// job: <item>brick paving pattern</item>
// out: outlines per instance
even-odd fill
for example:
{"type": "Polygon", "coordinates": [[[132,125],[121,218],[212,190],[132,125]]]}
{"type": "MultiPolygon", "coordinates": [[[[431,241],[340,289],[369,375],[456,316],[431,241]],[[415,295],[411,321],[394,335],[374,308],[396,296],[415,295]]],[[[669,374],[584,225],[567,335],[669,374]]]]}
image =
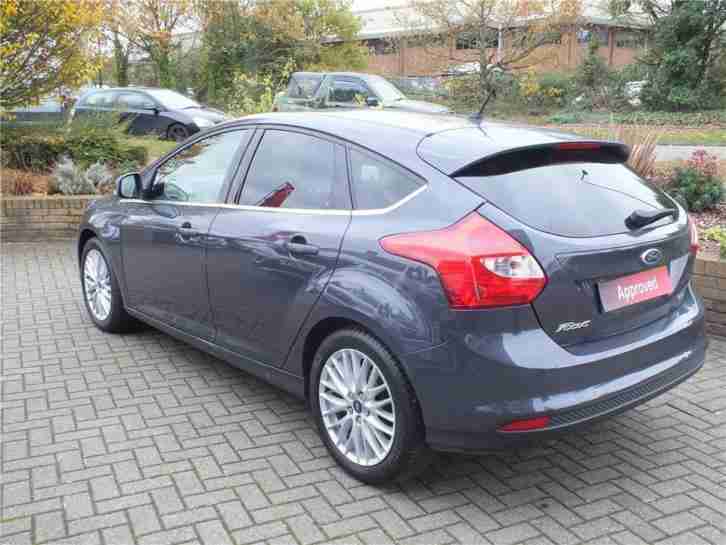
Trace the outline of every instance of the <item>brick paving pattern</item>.
{"type": "Polygon", "coordinates": [[[347,477],[326,453],[302,403],[238,370],[153,330],[126,336],[105,335],[94,328],[84,313],[71,242],[40,244],[7,244],[2,247],[2,513],[0,535],[1,544],[235,544],[392,543],[412,544],[476,543],[498,545],[533,544],[726,544],[726,340],[713,339],[705,369],[676,390],[637,409],[578,434],[535,447],[486,456],[441,455],[421,479],[405,484],[371,488],[347,477]]]}

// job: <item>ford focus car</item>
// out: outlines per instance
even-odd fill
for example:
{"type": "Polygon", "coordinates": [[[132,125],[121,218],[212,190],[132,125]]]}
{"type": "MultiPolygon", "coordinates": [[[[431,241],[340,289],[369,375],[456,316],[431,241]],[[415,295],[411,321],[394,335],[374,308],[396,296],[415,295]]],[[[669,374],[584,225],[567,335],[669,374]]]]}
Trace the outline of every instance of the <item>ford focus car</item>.
{"type": "Polygon", "coordinates": [[[412,474],[423,466],[430,450],[477,451],[514,445],[573,429],[637,405],[673,387],[700,369],[705,357],[704,310],[690,283],[698,237],[686,213],[673,199],[644,182],[625,165],[629,151],[623,144],[447,116],[379,111],[276,113],[245,117],[198,134],[142,172],[120,177],[116,195],[95,201],[84,214],[77,251],[85,304],[92,321],[105,332],[123,332],[143,321],[307,400],[328,450],[341,466],[362,481],[373,483],[412,474]]]}

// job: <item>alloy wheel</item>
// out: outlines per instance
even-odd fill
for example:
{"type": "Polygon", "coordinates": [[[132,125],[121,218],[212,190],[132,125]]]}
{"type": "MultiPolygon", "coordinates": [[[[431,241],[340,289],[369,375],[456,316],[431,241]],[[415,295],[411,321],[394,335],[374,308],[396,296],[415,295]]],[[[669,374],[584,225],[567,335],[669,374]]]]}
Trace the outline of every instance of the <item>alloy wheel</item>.
{"type": "Polygon", "coordinates": [[[328,358],[321,371],[318,393],[321,414],[325,428],[336,449],[352,462],[364,466],[373,466],[384,460],[390,451],[393,444],[396,431],[395,404],[388,384],[384,376],[374,361],[363,353],[354,349],[339,349],[328,358]]]}
{"type": "Polygon", "coordinates": [[[86,255],[83,269],[84,281],[84,290],[89,309],[95,318],[100,321],[105,321],[108,317],[111,311],[111,303],[112,299],[110,270],[104,257],[99,250],[94,248],[88,251],[86,255]]]}

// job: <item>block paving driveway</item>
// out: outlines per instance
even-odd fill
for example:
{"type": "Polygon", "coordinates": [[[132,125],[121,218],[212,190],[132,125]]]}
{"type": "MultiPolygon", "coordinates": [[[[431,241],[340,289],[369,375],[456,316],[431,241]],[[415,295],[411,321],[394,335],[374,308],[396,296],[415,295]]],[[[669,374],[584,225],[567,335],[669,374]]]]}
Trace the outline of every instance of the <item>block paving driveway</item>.
{"type": "Polygon", "coordinates": [[[2,245],[2,514],[0,536],[1,544],[208,544],[416,543],[549,544],[726,544],[726,340],[713,339],[704,370],[671,393],[582,433],[535,447],[485,456],[442,455],[420,479],[405,484],[376,487],[362,485],[343,474],[325,452],[302,403],[232,367],[152,330],[123,337],[104,334],[93,328],[82,307],[77,270],[70,242],[2,245]]]}

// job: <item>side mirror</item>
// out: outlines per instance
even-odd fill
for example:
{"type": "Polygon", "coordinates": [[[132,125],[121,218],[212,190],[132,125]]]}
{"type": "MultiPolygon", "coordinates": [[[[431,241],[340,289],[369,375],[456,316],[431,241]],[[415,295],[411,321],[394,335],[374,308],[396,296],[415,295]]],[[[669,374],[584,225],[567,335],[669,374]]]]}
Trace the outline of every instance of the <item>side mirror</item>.
{"type": "Polygon", "coordinates": [[[366,98],[365,102],[368,107],[378,107],[380,103],[377,97],[370,96],[366,98]]]}
{"type": "Polygon", "coordinates": [[[141,175],[137,172],[133,172],[122,175],[117,179],[116,188],[117,196],[121,198],[138,198],[141,194],[142,184],[141,175]]]}

